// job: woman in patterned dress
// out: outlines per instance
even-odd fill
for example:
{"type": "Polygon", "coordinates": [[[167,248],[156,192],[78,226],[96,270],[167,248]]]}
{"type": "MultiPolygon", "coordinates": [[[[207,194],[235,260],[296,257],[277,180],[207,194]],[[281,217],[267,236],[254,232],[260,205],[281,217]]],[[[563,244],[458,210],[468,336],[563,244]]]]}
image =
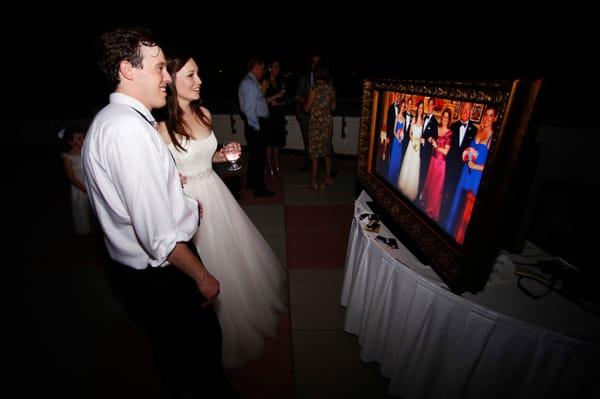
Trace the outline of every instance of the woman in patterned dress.
{"type": "Polygon", "coordinates": [[[311,88],[304,106],[305,112],[310,112],[309,131],[308,135],[309,141],[309,157],[311,161],[310,190],[317,190],[333,184],[331,173],[331,151],[332,147],[331,143],[333,134],[333,119],[332,112],[335,111],[336,103],[336,97],[334,89],[330,82],[329,70],[325,64],[320,63],[315,66],[314,73],[314,84],[311,88]],[[317,184],[318,164],[322,157],[325,161],[325,178],[323,184],[317,184]]]}

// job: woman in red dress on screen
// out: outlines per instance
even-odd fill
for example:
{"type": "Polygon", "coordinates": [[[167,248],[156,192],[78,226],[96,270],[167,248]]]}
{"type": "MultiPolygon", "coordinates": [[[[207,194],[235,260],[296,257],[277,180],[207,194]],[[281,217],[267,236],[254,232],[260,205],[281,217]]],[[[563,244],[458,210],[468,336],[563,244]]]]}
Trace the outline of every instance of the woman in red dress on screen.
{"type": "Polygon", "coordinates": [[[440,211],[446,170],[446,159],[452,140],[452,132],[449,127],[451,116],[451,109],[445,108],[441,115],[441,123],[438,129],[438,134],[437,139],[429,136],[428,141],[433,146],[433,151],[422,193],[423,207],[428,216],[439,222],[440,211]]]}

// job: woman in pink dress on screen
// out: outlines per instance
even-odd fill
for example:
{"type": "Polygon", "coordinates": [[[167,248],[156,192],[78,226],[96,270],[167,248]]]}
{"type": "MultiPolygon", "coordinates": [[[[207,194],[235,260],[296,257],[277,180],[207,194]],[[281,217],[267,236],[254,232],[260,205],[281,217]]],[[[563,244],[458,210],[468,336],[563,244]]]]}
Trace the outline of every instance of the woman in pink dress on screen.
{"type": "Polygon", "coordinates": [[[439,222],[439,218],[446,170],[446,155],[448,154],[452,140],[452,132],[449,127],[451,116],[451,109],[445,108],[441,115],[441,122],[438,128],[438,134],[437,138],[429,137],[428,140],[433,147],[433,151],[422,193],[423,208],[429,217],[439,222]]]}

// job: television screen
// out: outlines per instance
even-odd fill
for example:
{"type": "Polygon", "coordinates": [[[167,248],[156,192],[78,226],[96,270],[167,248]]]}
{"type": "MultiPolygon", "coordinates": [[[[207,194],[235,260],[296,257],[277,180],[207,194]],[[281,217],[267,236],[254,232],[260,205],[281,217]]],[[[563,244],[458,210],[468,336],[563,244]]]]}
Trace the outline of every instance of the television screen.
{"type": "Polygon", "coordinates": [[[520,80],[496,82],[441,82],[380,79],[365,81],[363,95],[358,154],[358,180],[380,209],[398,228],[408,247],[414,248],[454,292],[477,291],[484,287],[500,247],[501,235],[506,233],[506,220],[519,217],[515,198],[526,197],[520,179],[523,169],[519,169],[527,155],[533,135],[530,124],[542,80],[520,80]]]}
{"type": "Polygon", "coordinates": [[[494,140],[494,134],[501,119],[498,105],[477,103],[395,91],[383,91],[381,98],[382,103],[377,124],[377,136],[376,147],[373,153],[375,164],[374,172],[394,190],[399,192],[415,207],[433,221],[455,241],[459,244],[463,243],[475,202],[488,155],[494,140]]]}

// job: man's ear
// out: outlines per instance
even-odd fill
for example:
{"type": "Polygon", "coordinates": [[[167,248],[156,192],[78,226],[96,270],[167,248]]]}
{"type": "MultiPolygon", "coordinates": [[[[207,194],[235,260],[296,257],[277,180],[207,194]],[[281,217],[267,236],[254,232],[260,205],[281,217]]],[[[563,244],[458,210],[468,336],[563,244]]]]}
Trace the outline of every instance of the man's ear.
{"type": "Polygon", "coordinates": [[[124,60],[120,62],[119,67],[119,73],[123,79],[129,80],[133,80],[134,77],[133,70],[134,69],[132,65],[129,61],[125,60],[124,60]]]}

